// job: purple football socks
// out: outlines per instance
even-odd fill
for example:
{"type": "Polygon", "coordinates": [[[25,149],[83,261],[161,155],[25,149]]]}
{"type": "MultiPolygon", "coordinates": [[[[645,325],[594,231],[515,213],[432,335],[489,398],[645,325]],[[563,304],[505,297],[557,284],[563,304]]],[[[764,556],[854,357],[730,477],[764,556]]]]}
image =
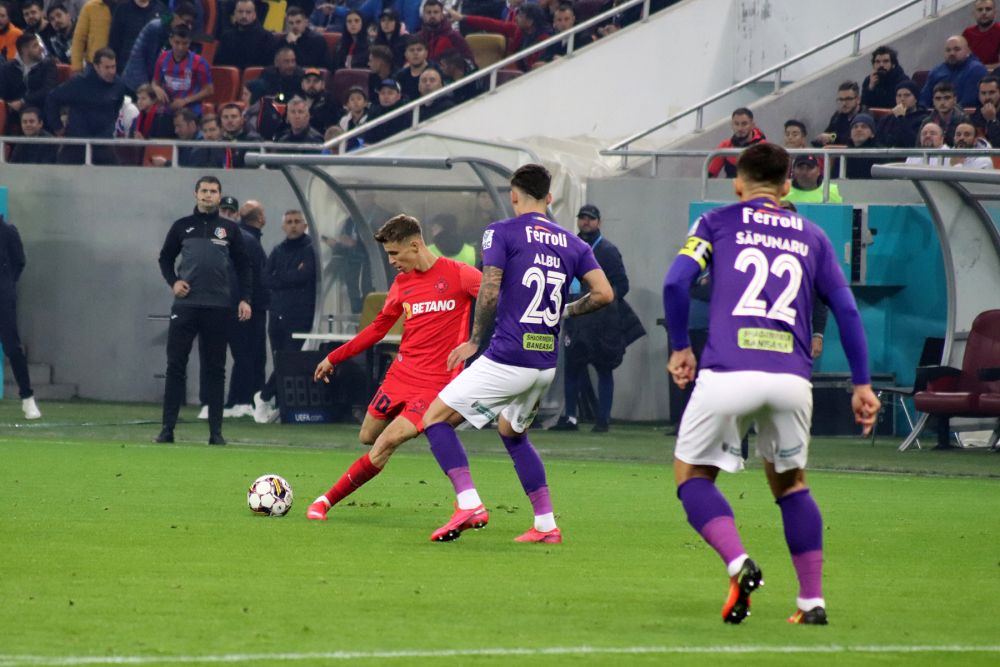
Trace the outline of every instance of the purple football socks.
{"type": "Polygon", "coordinates": [[[545,471],[543,462],[525,434],[515,436],[500,436],[512,460],[523,489],[532,503],[534,514],[538,516],[553,512],[552,505],[547,484],[545,471]]]}
{"type": "Polygon", "coordinates": [[[808,488],[780,497],[776,502],[781,509],[785,537],[800,584],[799,596],[800,600],[809,600],[822,599],[822,568],[823,564],[822,537],[823,526],[821,514],[808,488]]]}
{"type": "Polygon", "coordinates": [[[475,488],[469,469],[469,463],[463,447],[453,427],[449,423],[441,422],[427,427],[425,433],[430,444],[430,448],[441,469],[449,478],[453,484],[456,495],[464,491],[475,488]]]}
{"type": "Polygon", "coordinates": [[[732,509],[724,497],[711,480],[696,477],[685,481],[678,489],[677,494],[687,514],[688,521],[710,546],[717,551],[727,567],[746,553],[735,525],[732,509]]]}

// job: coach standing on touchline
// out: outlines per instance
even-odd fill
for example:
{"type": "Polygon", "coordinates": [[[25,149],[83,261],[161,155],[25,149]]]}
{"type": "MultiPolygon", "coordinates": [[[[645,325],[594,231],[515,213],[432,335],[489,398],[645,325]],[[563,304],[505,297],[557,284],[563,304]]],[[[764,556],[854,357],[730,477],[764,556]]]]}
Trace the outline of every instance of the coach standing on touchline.
{"type": "Polygon", "coordinates": [[[227,332],[232,302],[228,268],[230,259],[236,270],[240,295],[238,319],[246,322],[251,316],[250,297],[252,285],[251,269],[242,234],[237,224],[218,215],[222,194],[219,179],[206,175],[197,181],[195,190],[196,208],[193,214],[175,221],[169,230],[159,257],[161,273],[175,295],[168,332],[166,381],[161,432],[154,441],[164,443],[174,442],[174,428],[185,391],[187,362],[195,336],[198,336],[205,370],[205,380],[209,412],[210,444],[225,445],[221,430],[223,414],[227,332]],[[175,266],[180,255],[180,267],[175,266]]]}

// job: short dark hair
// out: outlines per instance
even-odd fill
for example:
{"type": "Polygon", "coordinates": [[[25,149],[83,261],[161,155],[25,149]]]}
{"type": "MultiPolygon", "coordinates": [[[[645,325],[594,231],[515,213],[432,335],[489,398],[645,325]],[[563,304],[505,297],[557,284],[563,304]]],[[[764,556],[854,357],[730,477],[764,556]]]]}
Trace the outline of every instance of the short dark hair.
{"type": "Polygon", "coordinates": [[[104,59],[116,60],[117,58],[115,52],[111,48],[106,47],[98,49],[94,54],[93,62],[96,66],[104,59]]]}
{"type": "Polygon", "coordinates": [[[449,49],[438,55],[438,61],[439,65],[445,65],[465,70],[466,58],[456,49],[449,49]]]}
{"type": "Polygon", "coordinates": [[[512,188],[517,188],[537,200],[544,200],[549,192],[551,181],[551,174],[545,167],[539,164],[529,163],[517,169],[511,177],[510,184],[512,188]]]}
{"type": "Polygon", "coordinates": [[[301,215],[304,219],[304,214],[301,210],[297,209],[289,209],[284,212],[283,217],[287,217],[291,215],[301,215]]]}
{"type": "Polygon", "coordinates": [[[860,94],[859,85],[854,81],[843,81],[838,87],[837,91],[844,91],[849,90],[856,94],[860,94]]]}
{"type": "Polygon", "coordinates": [[[383,44],[371,45],[369,52],[369,56],[380,60],[391,65],[394,65],[394,56],[391,49],[383,44]]]}
{"type": "Polygon", "coordinates": [[[443,2],[440,0],[425,0],[425,1],[421,10],[426,7],[431,5],[435,5],[439,6],[443,8],[443,2]]]}
{"type": "Polygon", "coordinates": [[[558,5],[555,11],[557,12],[562,11],[568,11],[572,13],[576,16],[576,11],[574,6],[572,3],[564,2],[558,5]]]}
{"type": "Polygon", "coordinates": [[[295,53],[293,48],[287,45],[283,45],[276,49],[274,53],[274,57],[276,61],[278,55],[284,52],[290,52],[295,53]]]}
{"type": "Polygon", "coordinates": [[[174,112],[173,119],[182,118],[186,123],[198,123],[198,115],[188,107],[183,107],[174,112]]]}
{"type": "Polygon", "coordinates": [[[25,0],[21,3],[21,7],[22,13],[25,8],[32,6],[36,6],[40,9],[44,9],[44,5],[42,0],[25,0]]]}
{"type": "Polygon", "coordinates": [[[425,39],[416,33],[412,33],[406,36],[404,49],[409,47],[415,44],[421,44],[426,50],[427,46],[427,43],[425,39]]]}
{"type": "Polygon", "coordinates": [[[230,108],[234,108],[238,110],[242,117],[243,112],[243,108],[240,103],[235,101],[231,101],[224,104],[219,108],[219,113],[225,110],[230,108]]]}
{"type": "Polygon", "coordinates": [[[69,13],[67,7],[63,2],[59,1],[60,2],[54,2],[46,11],[46,17],[50,16],[52,12],[57,10],[61,11],[65,13],[69,13]]]}
{"type": "Polygon", "coordinates": [[[36,43],[39,39],[35,33],[25,32],[18,36],[15,42],[16,51],[19,54],[27,47],[33,43],[36,43]]]}
{"type": "Polygon", "coordinates": [[[195,185],[195,192],[197,192],[200,187],[203,183],[207,183],[214,184],[218,186],[221,193],[222,188],[220,180],[216,177],[211,175],[204,175],[198,179],[195,185]]]}
{"type": "Polygon", "coordinates": [[[185,24],[181,23],[171,28],[169,35],[171,37],[176,37],[189,40],[191,39],[191,29],[185,24]]]}
{"type": "Polygon", "coordinates": [[[871,60],[873,64],[877,56],[889,54],[891,63],[894,67],[898,65],[898,52],[894,49],[886,45],[878,46],[872,53],[871,60]]]}
{"type": "Polygon", "coordinates": [[[199,123],[199,127],[204,127],[208,123],[213,122],[220,125],[220,121],[219,117],[214,114],[205,114],[201,119],[199,123]]]}
{"type": "Polygon", "coordinates": [[[941,81],[935,85],[933,89],[933,93],[945,92],[955,96],[955,87],[951,82],[947,81],[941,81]]]}
{"type": "Polygon", "coordinates": [[[784,127],[786,130],[790,127],[796,127],[800,129],[805,136],[807,134],[807,130],[806,126],[802,121],[795,119],[789,119],[784,123],[784,127]]]}
{"type": "Polygon", "coordinates": [[[532,22],[532,25],[537,26],[542,25],[545,21],[545,10],[537,4],[528,4],[526,3],[521,5],[518,11],[519,15],[524,17],[532,22]]]}
{"type": "Polygon", "coordinates": [[[995,75],[991,74],[984,77],[980,80],[978,85],[980,86],[985,83],[988,84],[992,83],[996,84],[1000,87],[1000,77],[995,75]]]}
{"type": "Polygon", "coordinates": [[[43,117],[41,109],[35,106],[28,106],[21,109],[20,116],[22,117],[28,114],[34,114],[41,120],[43,117]]]}
{"type": "Polygon", "coordinates": [[[374,236],[376,241],[383,244],[388,243],[399,243],[415,236],[422,236],[422,231],[420,223],[415,217],[404,214],[400,214],[391,218],[381,226],[374,236]]]}
{"type": "Polygon", "coordinates": [[[768,143],[760,143],[749,147],[740,154],[737,163],[737,173],[745,181],[760,184],[780,187],[787,179],[789,171],[789,156],[785,149],[778,144],[768,143]]]}
{"type": "Polygon", "coordinates": [[[368,91],[365,87],[356,85],[350,87],[346,92],[345,99],[349,99],[352,94],[360,94],[367,102],[368,98],[368,91]]]}
{"type": "Polygon", "coordinates": [[[754,118],[754,114],[749,108],[741,107],[734,110],[731,115],[731,118],[735,118],[737,115],[741,115],[749,117],[752,121],[754,118]]]}
{"type": "Polygon", "coordinates": [[[293,16],[300,16],[307,17],[303,9],[298,6],[292,6],[287,9],[286,14],[286,18],[293,16]]]}
{"type": "Polygon", "coordinates": [[[197,11],[193,3],[181,1],[183,2],[178,2],[173,11],[173,16],[183,16],[193,18],[197,16],[197,11]]]}

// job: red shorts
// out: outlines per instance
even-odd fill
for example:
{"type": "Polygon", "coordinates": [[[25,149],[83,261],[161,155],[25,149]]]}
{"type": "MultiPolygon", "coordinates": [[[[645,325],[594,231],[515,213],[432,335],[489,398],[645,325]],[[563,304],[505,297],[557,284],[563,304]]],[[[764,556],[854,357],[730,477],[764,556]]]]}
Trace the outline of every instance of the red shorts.
{"type": "Polygon", "coordinates": [[[387,376],[376,392],[368,407],[368,413],[377,420],[390,420],[401,415],[415,426],[418,432],[422,432],[424,427],[422,420],[423,415],[443,387],[430,387],[418,386],[387,376]]]}

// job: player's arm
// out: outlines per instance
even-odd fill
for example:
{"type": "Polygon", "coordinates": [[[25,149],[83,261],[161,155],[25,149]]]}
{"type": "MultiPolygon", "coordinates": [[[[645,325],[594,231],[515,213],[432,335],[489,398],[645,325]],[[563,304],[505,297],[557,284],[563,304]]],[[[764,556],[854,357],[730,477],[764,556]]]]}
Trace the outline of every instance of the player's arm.
{"type": "Polygon", "coordinates": [[[503,269],[495,266],[484,266],[481,282],[477,298],[472,334],[467,342],[454,349],[449,355],[447,362],[447,368],[451,370],[478,352],[485,336],[494,328],[498,298],[503,276],[503,269]]]}
{"type": "Polygon", "coordinates": [[[175,264],[177,256],[181,253],[181,243],[179,231],[179,225],[175,223],[168,232],[160,252],[158,260],[162,276],[171,288],[178,280],[175,264]]]}
{"type": "Polygon", "coordinates": [[[712,242],[695,235],[700,224],[696,223],[695,227],[672,264],[664,280],[663,289],[663,303],[669,338],[673,350],[668,361],[667,370],[677,385],[683,389],[694,379],[697,363],[690,345],[688,330],[690,299],[690,291],[698,276],[708,265],[711,260],[712,242]]]}
{"type": "Polygon", "coordinates": [[[375,319],[348,342],[330,352],[317,366],[314,372],[314,381],[320,381],[329,382],[329,377],[333,372],[336,365],[370,348],[383,339],[402,314],[402,308],[392,293],[375,319]]]}
{"type": "Polygon", "coordinates": [[[476,268],[463,263],[459,265],[459,274],[461,289],[475,299],[478,295],[482,280],[482,273],[476,268]]]}
{"type": "Polygon", "coordinates": [[[582,281],[590,291],[579,299],[567,305],[563,313],[564,317],[578,316],[595,311],[608,305],[614,300],[615,296],[612,286],[603,270],[599,268],[590,270],[582,276],[582,281]]]}

